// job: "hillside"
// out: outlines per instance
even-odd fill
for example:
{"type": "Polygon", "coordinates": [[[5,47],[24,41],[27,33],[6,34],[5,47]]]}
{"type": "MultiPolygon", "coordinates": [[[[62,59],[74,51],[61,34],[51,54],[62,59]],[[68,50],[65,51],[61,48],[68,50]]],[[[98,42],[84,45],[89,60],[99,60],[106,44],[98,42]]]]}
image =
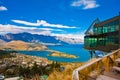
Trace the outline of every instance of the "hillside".
{"type": "Polygon", "coordinates": [[[49,44],[55,45],[58,44],[56,45],[61,44],[61,45],[70,44],[78,44],[83,43],[83,40],[79,39],[67,38],[54,36],[42,35],[28,33],[24,32],[25,33],[20,33],[14,34],[10,33],[2,35],[0,35],[0,39],[6,42],[7,42],[15,40],[20,40],[26,42],[40,43],[43,44],[48,45],[46,44],[50,45],[49,44]]]}
{"type": "Polygon", "coordinates": [[[0,47],[0,49],[6,49],[19,50],[43,50],[47,48],[47,47],[39,44],[29,43],[22,41],[12,41],[8,42],[4,44],[3,43],[0,47]]]}
{"type": "Polygon", "coordinates": [[[4,44],[6,42],[0,39],[0,45],[4,44]]]}
{"type": "Polygon", "coordinates": [[[7,42],[15,40],[20,40],[25,42],[29,42],[42,43],[55,43],[53,44],[60,43],[64,43],[64,42],[56,39],[55,37],[51,36],[40,35],[36,34],[24,33],[20,33],[16,34],[8,33],[9,34],[0,35],[0,39],[6,41],[7,42]]]}

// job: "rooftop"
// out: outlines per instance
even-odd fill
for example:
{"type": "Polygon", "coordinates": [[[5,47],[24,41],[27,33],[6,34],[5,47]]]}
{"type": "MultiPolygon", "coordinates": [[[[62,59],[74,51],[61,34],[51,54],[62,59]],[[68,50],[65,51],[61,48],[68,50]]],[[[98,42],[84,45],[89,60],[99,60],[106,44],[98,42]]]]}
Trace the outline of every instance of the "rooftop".
{"type": "Polygon", "coordinates": [[[113,17],[103,21],[96,24],[95,25],[94,27],[98,27],[106,24],[107,23],[114,21],[118,19],[120,19],[120,15],[113,17]]]}

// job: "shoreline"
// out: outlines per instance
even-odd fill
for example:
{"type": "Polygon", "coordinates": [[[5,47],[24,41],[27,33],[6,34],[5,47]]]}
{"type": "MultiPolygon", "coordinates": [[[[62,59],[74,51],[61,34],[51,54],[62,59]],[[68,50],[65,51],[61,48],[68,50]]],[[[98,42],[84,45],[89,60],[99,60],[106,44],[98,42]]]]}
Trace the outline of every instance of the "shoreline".
{"type": "MultiPolygon", "coordinates": [[[[33,56],[19,53],[18,53],[11,53],[11,54],[16,56],[12,58],[7,58],[5,59],[5,63],[8,62],[12,63],[11,64],[11,65],[15,65],[13,64],[22,66],[27,67],[29,67],[27,66],[32,67],[34,64],[35,61],[37,65],[47,66],[48,65],[53,63],[53,61],[51,60],[47,60],[49,59],[41,57],[37,56],[33,56]]],[[[72,75],[72,71],[75,69],[88,63],[95,60],[96,59],[91,59],[85,62],[57,62],[59,63],[61,68],[65,68],[64,69],[63,71],[54,70],[48,77],[48,80],[54,80],[55,77],[56,79],[57,80],[62,79],[63,76],[64,79],[62,80],[66,80],[66,77],[64,77],[65,75],[71,77],[72,75]]]]}
{"type": "MultiPolygon", "coordinates": [[[[69,54],[62,52],[54,50],[47,49],[45,50],[15,50],[19,52],[17,53],[23,54],[18,51],[37,51],[41,52],[44,51],[49,52],[51,53],[46,56],[58,57],[63,58],[68,58],[75,59],[80,57],[72,54],[69,54]]],[[[42,56],[38,56],[36,57],[40,57],[42,56]]],[[[32,56],[31,54],[30,56],[32,56]]],[[[43,58],[44,58],[44,57],[43,56],[43,58]]]]}
{"type": "MultiPolygon", "coordinates": [[[[75,60],[72,61],[68,61],[69,59],[76,59],[80,57],[73,54],[73,55],[72,54],[67,54],[68,53],[60,52],[55,50],[46,49],[46,50],[17,50],[17,53],[21,54],[21,55],[34,56],[34,57],[38,57],[38,58],[45,58],[45,59],[48,59],[49,61],[57,61],[57,62],[62,62],[62,63],[78,63],[78,62],[86,62],[86,60],[85,61],[78,61],[79,60],[75,61],[75,60]],[[34,52],[34,51],[36,51],[36,52],[38,51],[39,53],[38,54],[41,52],[44,52],[45,51],[45,52],[50,52],[50,53],[45,54],[45,56],[40,56],[35,54],[35,55],[31,55],[32,54],[32,51],[34,52]],[[61,60],[59,61],[59,60],[54,60],[54,58],[57,58],[58,57],[58,58],[68,59],[67,61],[63,61],[63,60],[61,60]],[[23,51],[23,52],[26,51],[27,52],[27,51],[30,52],[30,54],[24,54],[25,53],[19,52],[19,51],[23,51]],[[49,55],[50,57],[54,57],[52,60],[51,58],[49,59],[49,55]],[[51,54],[53,54],[52,56],[51,54]],[[73,56],[71,57],[71,55],[73,56]],[[64,55],[65,55],[65,58],[64,55]],[[54,54],[56,54],[54,55],[54,54]],[[57,56],[56,56],[57,55],[57,56]],[[47,56],[48,56],[48,57],[47,56]]],[[[87,60],[88,61],[89,59],[87,60]]],[[[16,50],[15,50],[16,51],[16,50]]],[[[34,53],[33,54],[34,54],[34,53]]]]}

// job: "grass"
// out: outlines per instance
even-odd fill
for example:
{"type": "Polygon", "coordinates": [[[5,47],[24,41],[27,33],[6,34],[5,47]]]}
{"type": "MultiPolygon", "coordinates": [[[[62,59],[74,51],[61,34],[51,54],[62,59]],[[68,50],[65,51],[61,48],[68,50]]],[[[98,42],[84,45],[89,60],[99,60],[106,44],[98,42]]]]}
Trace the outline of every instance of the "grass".
{"type": "Polygon", "coordinates": [[[63,71],[59,71],[55,69],[50,75],[49,74],[48,80],[71,80],[72,78],[72,74],[73,70],[80,66],[84,64],[85,63],[61,63],[62,66],[65,66],[65,70],[63,71]]]}

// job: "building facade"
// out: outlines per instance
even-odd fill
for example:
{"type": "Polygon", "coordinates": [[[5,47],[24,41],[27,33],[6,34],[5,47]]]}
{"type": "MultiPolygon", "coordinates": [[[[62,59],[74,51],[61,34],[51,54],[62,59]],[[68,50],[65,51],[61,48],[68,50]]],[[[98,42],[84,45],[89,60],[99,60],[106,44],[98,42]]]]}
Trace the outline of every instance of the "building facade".
{"type": "Polygon", "coordinates": [[[120,49],[120,15],[116,16],[107,20],[100,22],[99,19],[96,19],[91,25],[85,33],[84,41],[84,45],[85,49],[96,50],[101,50],[106,52],[118,49],[119,47],[120,49]]]}

